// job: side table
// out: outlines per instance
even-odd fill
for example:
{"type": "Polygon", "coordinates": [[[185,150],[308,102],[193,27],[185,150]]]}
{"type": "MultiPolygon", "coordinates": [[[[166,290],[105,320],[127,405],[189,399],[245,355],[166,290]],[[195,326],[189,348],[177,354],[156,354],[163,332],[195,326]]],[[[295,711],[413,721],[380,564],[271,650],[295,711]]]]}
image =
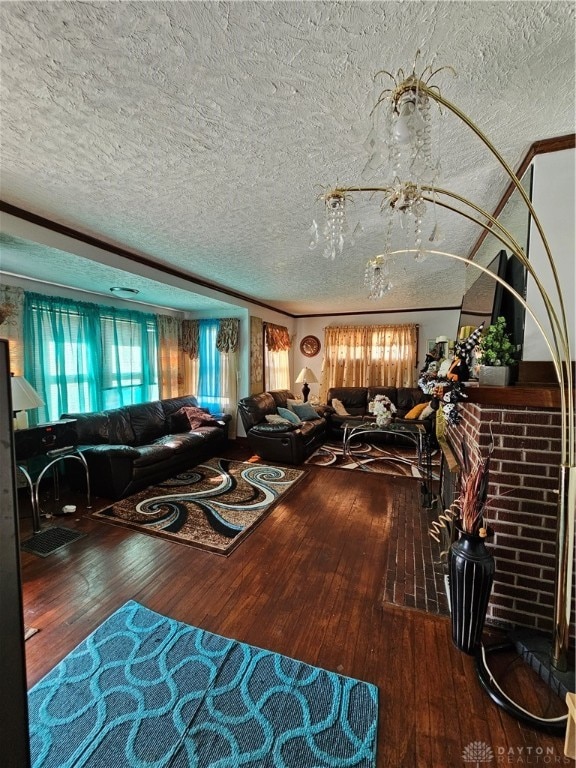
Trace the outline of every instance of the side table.
{"type": "Polygon", "coordinates": [[[88,465],[84,456],[76,447],[66,447],[49,451],[44,454],[17,463],[17,467],[25,478],[30,491],[31,499],[34,534],[39,533],[41,529],[39,491],[41,481],[49,470],[54,468],[55,499],[59,499],[59,485],[58,464],[66,460],[79,461],[83,466],[85,471],[87,490],[87,508],[91,509],[91,502],[90,481],[88,465]]]}

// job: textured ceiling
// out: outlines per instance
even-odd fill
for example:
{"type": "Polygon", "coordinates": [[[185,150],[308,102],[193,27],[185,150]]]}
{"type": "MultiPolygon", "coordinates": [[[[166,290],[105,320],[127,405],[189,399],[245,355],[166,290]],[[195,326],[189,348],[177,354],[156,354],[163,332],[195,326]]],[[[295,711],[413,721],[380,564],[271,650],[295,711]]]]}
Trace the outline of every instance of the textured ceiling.
{"type": "MultiPolygon", "coordinates": [[[[382,251],[385,236],[377,204],[357,196],[351,222],[361,221],[364,233],[333,263],[308,248],[310,223],[324,214],[316,195],[329,185],[358,185],[367,158],[363,143],[370,129],[368,114],[374,102],[372,76],[378,69],[410,69],[419,47],[423,64],[452,65],[458,76],[443,73],[435,80],[444,94],[482,127],[512,166],[516,166],[534,141],[574,132],[574,4],[570,2],[306,2],[10,2],[1,4],[1,196],[4,201],[164,265],[296,315],[460,305],[465,279],[464,272],[449,260],[431,256],[421,264],[406,256],[396,259],[393,291],[380,301],[367,301],[363,278],[365,261],[382,251]]],[[[493,211],[508,182],[472,131],[445,115],[442,185],[493,211]]],[[[118,284],[122,275],[81,256],[2,238],[2,270],[88,290],[118,284]]],[[[441,212],[438,219],[446,237],[442,249],[468,255],[479,233],[470,223],[441,212]]],[[[145,301],[194,310],[195,297],[141,278],[145,301]]],[[[206,311],[212,303],[203,295],[196,308],[206,311]]],[[[384,167],[377,181],[390,182],[390,171],[384,167]]],[[[399,249],[408,241],[403,233],[393,241],[399,249]]]]}

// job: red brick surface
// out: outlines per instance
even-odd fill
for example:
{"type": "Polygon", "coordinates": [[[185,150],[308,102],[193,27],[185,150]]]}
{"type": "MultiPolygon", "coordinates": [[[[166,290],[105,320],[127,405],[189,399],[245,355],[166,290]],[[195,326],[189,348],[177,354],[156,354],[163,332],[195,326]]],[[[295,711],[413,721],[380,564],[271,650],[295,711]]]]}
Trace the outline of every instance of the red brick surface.
{"type": "MultiPolygon", "coordinates": [[[[487,521],[495,532],[491,547],[496,559],[496,575],[486,621],[502,625],[525,626],[548,631],[553,627],[553,599],[555,571],[557,496],[560,455],[560,416],[557,410],[514,406],[500,409],[464,402],[461,406],[462,420],[458,426],[447,426],[448,439],[461,464],[463,440],[471,457],[486,456],[493,436],[495,449],[492,454],[487,521]]],[[[573,620],[571,621],[571,636],[575,637],[573,620]]]]}

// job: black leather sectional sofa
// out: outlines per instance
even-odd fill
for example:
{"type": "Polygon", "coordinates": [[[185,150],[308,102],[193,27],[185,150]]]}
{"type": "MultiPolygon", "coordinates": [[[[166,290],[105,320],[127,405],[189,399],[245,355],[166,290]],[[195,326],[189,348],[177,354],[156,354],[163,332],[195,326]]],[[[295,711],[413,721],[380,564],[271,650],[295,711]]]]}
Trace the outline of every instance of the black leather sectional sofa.
{"type": "MultiPolygon", "coordinates": [[[[380,387],[335,387],[329,389],[327,393],[327,403],[329,407],[325,413],[332,433],[338,433],[343,423],[353,418],[370,418],[369,403],[377,395],[383,395],[389,398],[397,409],[395,418],[403,418],[417,405],[430,402],[432,398],[417,387],[412,388],[380,387]],[[345,408],[349,415],[339,415],[332,406],[334,398],[339,400],[345,408]]],[[[429,432],[435,423],[435,414],[431,414],[423,420],[429,432]]]]}
{"type": "Polygon", "coordinates": [[[289,390],[275,390],[254,395],[241,399],[239,403],[239,412],[250,446],[262,459],[291,464],[302,464],[327,438],[328,425],[321,408],[318,409],[318,419],[303,421],[299,424],[283,424],[267,423],[266,416],[277,415],[277,408],[287,408],[289,399],[296,399],[289,390]]]}
{"type": "Polygon", "coordinates": [[[88,464],[91,488],[95,495],[113,499],[123,498],[145,487],[164,480],[217,455],[227,442],[230,415],[214,416],[214,423],[191,430],[188,418],[181,408],[199,406],[194,396],[185,396],[90,413],[64,413],[61,419],[76,419],[77,443],[88,464]]]}

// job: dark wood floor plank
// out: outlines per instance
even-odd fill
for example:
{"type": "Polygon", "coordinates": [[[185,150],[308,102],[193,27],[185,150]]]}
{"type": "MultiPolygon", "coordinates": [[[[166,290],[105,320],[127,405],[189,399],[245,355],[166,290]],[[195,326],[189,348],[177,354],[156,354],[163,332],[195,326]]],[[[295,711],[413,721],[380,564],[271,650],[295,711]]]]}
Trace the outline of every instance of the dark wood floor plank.
{"type": "MultiPolygon", "coordinates": [[[[551,749],[562,765],[563,740],[524,727],[492,704],[477,682],[472,659],[458,652],[452,645],[448,618],[384,602],[391,561],[394,565],[398,593],[414,584],[413,576],[426,545],[418,521],[420,496],[418,483],[359,472],[311,467],[303,481],[296,485],[228,558],[93,520],[87,513],[54,522],[83,530],[88,535],[45,559],[22,553],[25,622],[41,630],[26,642],[28,681],[31,686],[121,604],[131,599],[187,623],[376,684],[379,690],[378,768],[457,768],[463,764],[462,752],[471,741],[485,741],[493,750],[523,747],[551,749]]],[[[511,667],[507,683],[512,689],[533,684],[520,665],[511,667]]],[[[250,455],[241,443],[230,447],[229,458],[248,459],[250,455]]],[[[532,695],[545,707],[546,693],[538,690],[532,695]]],[[[22,520],[23,535],[29,531],[29,520],[22,520]]]]}

